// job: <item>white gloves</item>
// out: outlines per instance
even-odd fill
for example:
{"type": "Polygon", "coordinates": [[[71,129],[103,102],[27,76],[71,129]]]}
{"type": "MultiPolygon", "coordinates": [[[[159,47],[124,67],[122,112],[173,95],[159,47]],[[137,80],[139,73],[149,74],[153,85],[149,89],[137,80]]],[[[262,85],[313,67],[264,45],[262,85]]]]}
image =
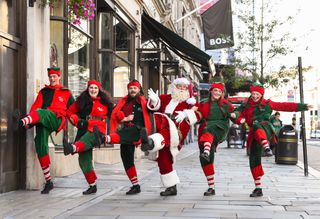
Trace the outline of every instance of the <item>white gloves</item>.
{"type": "Polygon", "coordinates": [[[176,122],[179,123],[180,123],[186,118],[187,114],[183,111],[177,111],[177,115],[178,114],[175,118],[176,122]]]}
{"type": "Polygon", "coordinates": [[[152,105],[155,105],[157,102],[159,98],[158,95],[158,89],[155,94],[155,92],[154,92],[152,88],[148,89],[148,97],[150,100],[152,105]]]}

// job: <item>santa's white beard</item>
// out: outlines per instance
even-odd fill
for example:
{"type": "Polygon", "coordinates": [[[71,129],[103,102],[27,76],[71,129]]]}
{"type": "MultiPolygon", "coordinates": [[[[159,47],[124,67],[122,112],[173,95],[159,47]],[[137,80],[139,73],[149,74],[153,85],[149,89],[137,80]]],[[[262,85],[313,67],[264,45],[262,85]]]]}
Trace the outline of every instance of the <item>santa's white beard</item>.
{"type": "Polygon", "coordinates": [[[177,101],[181,101],[179,102],[186,101],[189,97],[189,91],[187,90],[182,90],[175,88],[173,88],[172,91],[171,95],[172,99],[176,100],[177,101]]]}

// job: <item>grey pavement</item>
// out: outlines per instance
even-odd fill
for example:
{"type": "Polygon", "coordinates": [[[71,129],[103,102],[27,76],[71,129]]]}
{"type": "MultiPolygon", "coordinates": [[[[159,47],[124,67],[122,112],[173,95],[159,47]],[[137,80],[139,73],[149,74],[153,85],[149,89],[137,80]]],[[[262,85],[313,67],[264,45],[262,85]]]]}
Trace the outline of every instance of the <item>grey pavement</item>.
{"type": "Polygon", "coordinates": [[[199,153],[195,144],[188,144],[179,155],[175,167],[182,183],[178,184],[178,195],[173,197],[162,197],[158,195],[162,190],[157,166],[155,162],[147,159],[142,159],[137,162],[137,166],[142,192],[137,195],[128,196],[124,193],[129,189],[130,184],[124,172],[122,164],[108,165],[96,165],[98,177],[98,194],[89,196],[83,196],[81,191],[87,188],[83,175],[78,173],[68,177],[55,179],[55,189],[48,195],[40,195],[38,191],[16,191],[0,195],[0,216],[7,218],[70,218],[79,219],[85,218],[94,219],[98,218],[117,219],[145,219],[149,218],[158,219],[169,219],[192,218],[202,219],[207,218],[242,219],[258,218],[256,219],[279,218],[289,219],[302,218],[314,219],[320,217],[320,173],[314,169],[306,178],[300,161],[297,165],[276,165],[273,157],[263,159],[265,174],[262,181],[264,196],[257,198],[250,198],[249,195],[254,187],[248,165],[248,158],[244,149],[227,148],[225,143],[219,146],[216,156],[216,195],[211,197],[204,197],[203,193],[207,188],[207,184],[198,160],[199,153]]]}

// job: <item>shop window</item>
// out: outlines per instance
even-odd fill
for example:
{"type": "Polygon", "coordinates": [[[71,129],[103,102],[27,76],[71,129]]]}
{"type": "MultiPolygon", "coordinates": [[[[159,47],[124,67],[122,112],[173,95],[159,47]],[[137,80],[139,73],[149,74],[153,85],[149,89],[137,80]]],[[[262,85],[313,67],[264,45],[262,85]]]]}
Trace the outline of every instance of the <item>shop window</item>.
{"type": "Polygon", "coordinates": [[[133,68],[133,43],[134,31],[130,28],[120,19],[112,12],[101,12],[99,15],[99,38],[98,42],[99,63],[99,77],[102,84],[104,88],[108,91],[115,97],[122,97],[127,95],[127,90],[126,86],[130,79],[133,68]]]}

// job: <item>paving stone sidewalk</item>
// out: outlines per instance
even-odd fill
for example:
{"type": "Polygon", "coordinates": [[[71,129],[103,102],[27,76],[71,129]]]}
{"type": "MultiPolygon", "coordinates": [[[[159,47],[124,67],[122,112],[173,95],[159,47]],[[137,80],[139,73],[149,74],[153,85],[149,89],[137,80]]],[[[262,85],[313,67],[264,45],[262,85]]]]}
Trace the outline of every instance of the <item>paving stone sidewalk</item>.
{"type": "Polygon", "coordinates": [[[195,218],[199,219],[210,218],[242,219],[249,218],[265,219],[270,218],[283,218],[287,219],[304,218],[312,219],[320,218],[320,175],[318,171],[311,169],[309,176],[305,178],[301,163],[297,165],[277,165],[274,161],[274,157],[262,159],[266,175],[262,178],[264,196],[259,198],[250,198],[249,195],[254,187],[248,165],[248,158],[243,149],[227,148],[225,143],[219,147],[216,156],[216,195],[211,197],[204,197],[203,193],[207,188],[207,184],[198,160],[199,153],[195,144],[190,144],[185,147],[179,156],[175,166],[181,182],[178,187],[178,195],[174,197],[160,197],[159,194],[162,190],[158,170],[156,163],[147,159],[143,159],[137,162],[137,166],[142,192],[137,195],[130,196],[124,195],[130,185],[121,164],[109,165],[96,165],[97,173],[99,178],[98,185],[98,194],[90,196],[82,196],[82,190],[86,189],[86,184],[81,173],[64,178],[59,178],[55,180],[56,189],[48,196],[40,195],[38,191],[17,191],[0,195],[0,216],[7,218],[73,218],[78,219],[82,218],[131,219],[145,218],[163,219],[195,218]]]}

